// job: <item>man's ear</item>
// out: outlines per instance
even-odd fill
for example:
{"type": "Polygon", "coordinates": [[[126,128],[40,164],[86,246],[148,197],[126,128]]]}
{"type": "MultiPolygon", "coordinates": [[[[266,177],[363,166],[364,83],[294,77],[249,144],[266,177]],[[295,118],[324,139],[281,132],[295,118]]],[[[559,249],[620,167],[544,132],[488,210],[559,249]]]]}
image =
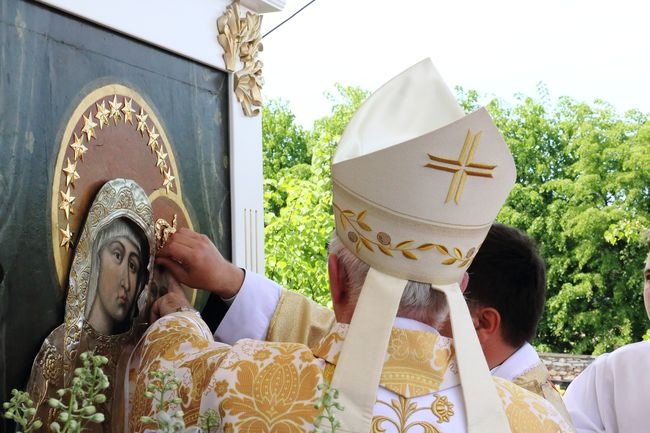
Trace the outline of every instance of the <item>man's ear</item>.
{"type": "Polygon", "coordinates": [[[330,254],[328,257],[328,271],[332,301],[334,305],[340,305],[346,302],[348,293],[347,292],[347,274],[344,266],[339,262],[338,257],[334,254],[330,254]]]}
{"type": "Polygon", "coordinates": [[[482,341],[490,338],[498,334],[501,320],[499,312],[495,308],[489,307],[476,307],[472,313],[472,317],[475,328],[480,340],[482,341]]]}
{"type": "Polygon", "coordinates": [[[469,281],[469,277],[470,279],[468,272],[465,272],[459,284],[460,286],[461,293],[464,293],[467,288],[469,281]]]}

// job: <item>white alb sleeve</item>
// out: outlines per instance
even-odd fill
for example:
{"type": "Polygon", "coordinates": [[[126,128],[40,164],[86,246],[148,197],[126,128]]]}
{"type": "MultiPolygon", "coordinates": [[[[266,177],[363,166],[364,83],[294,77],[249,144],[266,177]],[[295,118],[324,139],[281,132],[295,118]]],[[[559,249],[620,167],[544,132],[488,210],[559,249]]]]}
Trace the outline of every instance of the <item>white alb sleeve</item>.
{"type": "Polygon", "coordinates": [[[232,345],[240,339],[247,338],[258,340],[264,340],[267,334],[270,322],[280,298],[282,289],[274,282],[258,274],[246,270],[245,278],[241,288],[232,302],[227,312],[214,334],[215,340],[232,345]]]}
{"type": "Polygon", "coordinates": [[[612,399],[608,392],[603,393],[603,385],[606,385],[607,380],[604,374],[604,364],[607,354],[598,358],[575,378],[568,387],[564,395],[563,400],[576,429],[577,433],[604,433],[606,430],[604,426],[603,417],[602,411],[613,410],[613,406],[608,409],[609,403],[607,400],[612,399]]]}

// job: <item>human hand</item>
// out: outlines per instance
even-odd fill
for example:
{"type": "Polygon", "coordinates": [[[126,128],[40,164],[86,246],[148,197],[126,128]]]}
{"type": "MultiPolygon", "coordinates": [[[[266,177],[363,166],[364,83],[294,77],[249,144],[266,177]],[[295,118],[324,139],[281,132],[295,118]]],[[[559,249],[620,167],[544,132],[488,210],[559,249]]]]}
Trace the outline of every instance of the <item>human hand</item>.
{"type": "Polygon", "coordinates": [[[152,323],[161,317],[171,313],[179,311],[183,309],[193,308],[191,304],[185,296],[183,290],[178,282],[171,276],[167,276],[166,283],[167,293],[156,300],[153,304],[150,311],[150,323],[152,323]]]}
{"type": "Polygon", "coordinates": [[[244,271],[226,260],[207,236],[195,232],[186,228],[182,228],[172,235],[166,246],[159,251],[156,260],[156,264],[164,266],[178,281],[191,287],[203,289],[224,298],[230,298],[236,295],[243,284],[244,276],[244,271]]]}

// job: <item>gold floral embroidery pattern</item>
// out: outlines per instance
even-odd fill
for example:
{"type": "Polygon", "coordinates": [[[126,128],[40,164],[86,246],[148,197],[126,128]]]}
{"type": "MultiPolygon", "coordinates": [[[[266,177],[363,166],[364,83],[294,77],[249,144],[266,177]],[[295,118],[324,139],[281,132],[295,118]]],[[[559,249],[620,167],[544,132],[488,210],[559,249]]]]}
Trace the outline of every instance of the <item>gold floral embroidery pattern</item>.
{"type": "Polygon", "coordinates": [[[201,356],[192,358],[180,365],[181,368],[185,368],[191,373],[191,386],[184,384],[179,387],[179,394],[182,400],[181,406],[184,412],[184,418],[186,425],[192,425],[198,423],[199,412],[202,395],[202,387],[194,385],[207,383],[214,374],[219,365],[218,363],[211,363],[206,361],[223,353],[228,348],[217,348],[212,350],[201,352],[201,356]]]}
{"type": "MultiPolygon", "coordinates": [[[[313,421],[318,413],[313,404],[320,398],[319,383],[334,370],[334,365],[326,362],[322,373],[323,361],[312,356],[308,348],[303,345],[242,340],[232,347],[213,342],[205,325],[187,315],[172,315],[159,320],[149,330],[142,345],[134,353],[129,378],[130,411],[128,431],[144,431],[139,417],[154,412],[151,400],[144,397],[148,371],[173,369],[181,382],[182,410],[186,412],[185,420],[187,425],[195,424],[197,407],[211,407],[218,411],[224,423],[224,432],[265,433],[301,433],[313,430],[313,421]]],[[[372,432],[382,433],[388,430],[404,433],[439,433],[451,427],[464,416],[462,401],[450,394],[433,391],[422,397],[393,396],[377,400],[376,407],[380,409],[372,421],[372,432]]],[[[548,402],[506,381],[494,380],[514,433],[547,433],[568,432],[572,430],[548,402]]],[[[390,356],[408,363],[419,363],[430,358],[430,372],[437,356],[426,355],[428,351],[450,350],[443,337],[432,334],[435,344],[419,340],[417,335],[423,331],[401,330],[392,337],[390,356]],[[407,337],[399,337],[402,331],[407,337]],[[427,346],[420,350],[417,345],[427,346]]],[[[333,356],[340,351],[339,337],[345,338],[345,327],[336,328],[337,337],[330,337],[328,356],[333,356]]]]}
{"type": "Polygon", "coordinates": [[[350,229],[347,234],[349,241],[355,244],[357,254],[363,248],[371,252],[375,253],[375,248],[385,255],[392,257],[395,252],[400,253],[404,257],[410,260],[418,260],[417,254],[423,252],[435,249],[439,253],[447,258],[440,263],[444,265],[453,265],[458,263],[458,267],[463,267],[468,265],[476,251],[475,247],[470,248],[465,254],[459,248],[455,247],[451,250],[447,247],[443,245],[435,243],[421,243],[418,245],[415,240],[403,240],[394,244],[390,235],[385,232],[379,232],[375,234],[372,228],[364,220],[368,210],[363,210],[358,213],[349,209],[342,209],[334,203],[334,207],[339,211],[339,220],[344,231],[350,226],[350,229]],[[375,236],[376,240],[371,239],[371,235],[375,236]]]}
{"type": "Polygon", "coordinates": [[[567,431],[574,431],[566,423],[562,417],[555,411],[551,404],[537,395],[507,381],[495,377],[496,387],[499,395],[504,405],[506,414],[508,418],[513,433],[554,433],[567,431]]]}
{"type": "Polygon", "coordinates": [[[183,332],[184,327],[182,323],[174,322],[167,327],[162,329],[157,328],[151,331],[147,338],[148,344],[142,358],[154,358],[149,352],[157,354],[162,360],[169,361],[177,361],[182,359],[186,354],[182,347],[185,345],[199,350],[207,348],[208,342],[199,335],[183,332]]]}
{"type": "Polygon", "coordinates": [[[448,400],[447,396],[436,395],[434,402],[432,403],[431,410],[433,414],[437,417],[439,423],[445,422],[449,422],[451,417],[454,415],[453,404],[448,400]]]}
{"type": "MultiPolygon", "coordinates": [[[[434,333],[407,329],[393,328],[391,334],[380,380],[381,386],[397,394],[407,398],[417,397],[439,391],[446,374],[454,364],[453,353],[453,346],[451,340],[434,333]]],[[[314,350],[315,356],[326,361],[325,379],[327,380],[327,366],[333,365],[332,370],[337,363],[348,328],[347,324],[337,324],[333,329],[314,350]]]]}
{"type": "Polygon", "coordinates": [[[409,398],[431,393],[439,389],[452,356],[451,345],[445,346],[436,346],[439,335],[428,332],[392,328],[386,360],[381,375],[381,385],[399,395],[409,398]]]}
{"type": "Polygon", "coordinates": [[[143,397],[149,379],[145,372],[173,369],[181,382],[178,393],[182,401],[180,407],[185,413],[184,418],[187,425],[195,424],[197,420],[204,388],[210,381],[230,347],[225,345],[213,342],[211,347],[208,337],[210,331],[202,328],[199,332],[190,325],[198,323],[180,315],[165,317],[154,324],[146,335],[143,344],[133,355],[134,359],[142,359],[138,364],[132,365],[129,372],[130,384],[130,411],[128,421],[128,431],[140,431],[151,426],[143,425],[140,420],[140,415],[152,415],[155,410],[150,399],[143,397]]]}
{"type": "Polygon", "coordinates": [[[333,364],[337,363],[343,341],[347,332],[347,325],[337,323],[337,324],[330,334],[323,338],[314,351],[314,353],[318,358],[324,359],[333,364]]]}
{"type": "Polygon", "coordinates": [[[446,405],[437,408],[438,412],[434,411],[434,406],[438,400],[438,395],[432,406],[418,407],[416,403],[405,397],[399,396],[398,399],[392,399],[390,403],[378,399],[376,403],[388,407],[395,415],[395,417],[381,416],[375,416],[372,421],[371,430],[374,433],[382,433],[386,431],[389,425],[393,426],[398,433],[407,433],[413,429],[413,431],[423,431],[426,433],[442,433],[439,429],[429,422],[423,421],[408,421],[417,412],[430,410],[438,418],[438,422],[449,422],[450,418],[454,415],[453,408],[453,404],[447,401],[445,396],[446,405]]]}
{"type": "MultiPolygon", "coordinates": [[[[267,343],[263,346],[273,352],[263,361],[240,360],[227,368],[237,372],[234,388],[229,388],[222,405],[226,420],[233,423],[234,430],[240,432],[301,433],[309,429],[318,412],[314,405],[320,393],[317,388],[322,376],[318,363],[312,355],[309,363],[304,362],[304,352],[309,352],[305,346],[296,344],[279,344],[267,343]]],[[[253,355],[254,360],[259,352],[255,351],[253,355]]]]}

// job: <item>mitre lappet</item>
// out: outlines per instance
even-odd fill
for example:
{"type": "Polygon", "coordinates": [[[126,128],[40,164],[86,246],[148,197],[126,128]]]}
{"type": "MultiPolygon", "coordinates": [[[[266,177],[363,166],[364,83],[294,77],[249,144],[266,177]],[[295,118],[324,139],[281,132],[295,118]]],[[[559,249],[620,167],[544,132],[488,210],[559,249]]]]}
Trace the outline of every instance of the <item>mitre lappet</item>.
{"type": "Polygon", "coordinates": [[[343,431],[368,432],[377,388],[394,318],[407,280],[430,283],[434,289],[444,292],[449,306],[456,356],[465,404],[469,432],[509,432],[508,422],[477,339],[459,284],[515,182],[516,173],[513,159],[502,137],[484,107],[466,116],[428,58],[418,63],[388,82],[369,97],[353,116],[340,141],[332,164],[333,204],[338,238],[359,258],[368,264],[370,268],[356,307],[332,382],[332,387],[337,388],[345,409],[340,415],[343,431]]]}

